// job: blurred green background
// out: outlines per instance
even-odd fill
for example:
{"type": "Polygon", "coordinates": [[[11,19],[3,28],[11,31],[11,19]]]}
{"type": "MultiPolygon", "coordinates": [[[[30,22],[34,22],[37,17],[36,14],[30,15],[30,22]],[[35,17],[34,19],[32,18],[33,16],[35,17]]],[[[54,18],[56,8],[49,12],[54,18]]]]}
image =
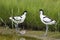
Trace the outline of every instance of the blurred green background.
{"type": "MultiPolygon", "coordinates": [[[[26,19],[24,23],[23,22],[24,26],[28,29],[37,30],[45,30],[45,26],[40,20],[39,14],[40,16],[39,11],[39,9],[43,9],[45,14],[46,15],[52,19],[56,20],[56,25],[53,25],[49,26],[49,30],[52,31],[60,31],[60,17],[59,19],[60,15],[60,0],[0,0],[0,16],[4,21],[4,22],[8,24],[12,22],[9,20],[10,15],[11,17],[12,15],[15,16],[19,16],[20,15],[21,16],[24,11],[27,10],[28,11],[26,19]],[[19,9],[19,14],[18,11],[18,7],[19,9]],[[13,14],[12,13],[12,8],[13,10],[13,14]]],[[[0,22],[1,24],[1,20],[0,22]]]]}

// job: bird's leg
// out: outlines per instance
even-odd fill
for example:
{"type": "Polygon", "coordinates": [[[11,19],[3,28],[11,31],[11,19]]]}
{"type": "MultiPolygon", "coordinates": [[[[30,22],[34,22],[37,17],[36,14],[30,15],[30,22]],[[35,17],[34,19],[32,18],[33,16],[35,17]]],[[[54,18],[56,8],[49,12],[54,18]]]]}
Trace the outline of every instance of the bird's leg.
{"type": "Polygon", "coordinates": [[[22,22],[22,30],[24,30],[24,24],[22,22]]]}
{"type": "Polygon", "coordinates": [[[15,24],[16,31],[18,31],[18,24],[15,24]]]}
{"type": "Polygon", "coordinates": [[[24,31],[24,24],[22,24],[23,28],[24,31]]]}
{"type": "Polygon", "coordinates": [[[44,35],[45,36],[47,36],[48,29],[48,25],[46,25],[46,31],[44,35]]]}

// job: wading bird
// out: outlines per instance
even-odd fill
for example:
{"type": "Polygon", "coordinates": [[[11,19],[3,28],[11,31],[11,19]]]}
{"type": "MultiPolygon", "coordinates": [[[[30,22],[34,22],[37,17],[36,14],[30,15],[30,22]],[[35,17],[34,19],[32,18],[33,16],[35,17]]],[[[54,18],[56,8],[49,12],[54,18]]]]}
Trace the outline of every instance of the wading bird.
{"type": "Polygon", "coordinates": [[[19,23],[23,23],[26,17],[27,11],[24,11],[22,16],[18,16],[10,17],[8,18],[15,23],[15,27],[17,31],[18,29],[18,25],[19,23]]]}
{"type": "Polygon", "coordinates": [[[40,15],[40,18],[43,24],[44,23],[46,26],[46,31],[44,35],[47,36],[48,29],[48,25],[51,25],[56,23],[56,21],[49,18],[45,15],[44,16],[44,12],[41,8],[39,11],[40,15]]]}

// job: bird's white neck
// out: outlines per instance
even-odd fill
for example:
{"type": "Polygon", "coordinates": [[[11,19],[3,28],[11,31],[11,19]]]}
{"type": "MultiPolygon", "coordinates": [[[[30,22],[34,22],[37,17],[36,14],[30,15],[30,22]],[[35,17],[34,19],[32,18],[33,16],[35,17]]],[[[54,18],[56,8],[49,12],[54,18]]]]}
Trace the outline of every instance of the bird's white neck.
{"type": "Polygon", "coordinates": [[[40,15],[43,15],[43,11],[40,11],[40,15]]]}
{"type": "Polygon", "coordinates": [[[24,12],[24,15],[26,15],[26,12],[24,12]]]}
{"type": "Polygon", "coordinates": [[[43,16],[43,11],[40,11],[40,17],[42,20],[43,16]]]}

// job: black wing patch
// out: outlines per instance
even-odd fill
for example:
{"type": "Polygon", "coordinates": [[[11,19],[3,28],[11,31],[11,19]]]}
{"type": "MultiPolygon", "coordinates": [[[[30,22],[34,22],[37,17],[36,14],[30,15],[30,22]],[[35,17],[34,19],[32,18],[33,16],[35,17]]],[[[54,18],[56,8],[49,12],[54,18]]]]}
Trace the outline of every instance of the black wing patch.
{"type": "MultiPolygon", "coordinates": [[[[14,20],[16,20],[16,21],[21,21],[21,19],[20,20],[17,20],[13,17],[14,20]]],[[[21,17],[21,18],[23,18],[21,17]]]]}
{"type": "Polygon", "coordinates": [[[43,17],[43,19],[46,18],[50,19],[52,21],[48,21],[42,20],[47,23],[54,21],[48,17],[44,16],[46,17],[43,17]]]}

